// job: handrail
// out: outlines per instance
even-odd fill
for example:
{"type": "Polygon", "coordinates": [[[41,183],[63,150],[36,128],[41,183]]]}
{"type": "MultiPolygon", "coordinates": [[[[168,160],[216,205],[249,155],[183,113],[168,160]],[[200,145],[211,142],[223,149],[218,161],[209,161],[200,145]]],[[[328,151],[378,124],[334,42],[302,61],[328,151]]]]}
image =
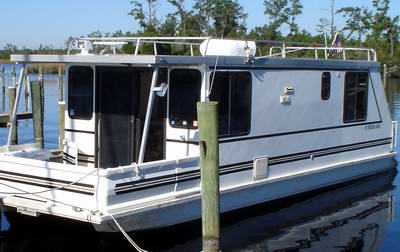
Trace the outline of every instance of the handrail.
{"type": "MultiPolygon", "coordinates": [[[[331,54],[340,55],[342,60],[347,60],[350,53],[362,53],[364,54],[350,60],[358,60],[377,61],[377,54],[374,49],[366,48],[344,47],[321,46],[316,44],[297,42],[272,41],[266,40],[259,40],[254,42],[256,42],[260,56],[254,58],[257,59],[279,57],[286,58],[292,56],[296,57],[295,52],[305,51],[303,52],[314,51],[312,58],[319,59],[328,59],[332,57],[331,54]],[[262,49],[265,45],[269,50],[269,55],[262,55],[262,49]]],[[[81,49],[81,54],[88,54],[88,51],[92,49],[93,46],[111,46],[115,55],[116,53],[115,46],[121,46],[130,43],[132,43],[134,47],[132,54],[136,56],[139,55],[141,47],[145,44],[149,44],[153,46],[153,55],[158,55],[158,50],[157,45],[181,45],[188,46],[190,50],[190,55],[194,57],[194,48],[199,46],[205,41],[212,39],[211,37],[105,37],[95,38],[89,37],[87,38],[77,38],[72,43],[76,49],[81,49]]],[[[300,58],[305,56],[296,56],[300,58]]],[[[69,51],[71,51],[71,47],[69,47],[69,51]]],[[[335,59],[340,59],[336,57],[335,59]]]]}
{"type": "MultiPolygon", "coordinates": [[[[275,46],[270,47],[269,51],[269,55],[257,57],[257,59],[264,58],[268,58],[280,56],[285,59],[289,54],[296,52],[303,51],[314,51],[314,59],[320,59],[318,51],[323,51],[324,59],[328,59],[331,52],[337,52],[334,54],[342,54],[342,59],[347,61],[347,53],[352,52],[364,52],[366,57],[366,61],[377,61],[377,57],[376,50],[369,48],[365,48],[343,47],[303,47],[287,46],[284,44],[281,46],[283,47],[275,46]],[[277,50],[280,51],[277,53],[273,53],[277,50]],[[374,56],[371,58],[371,54],[374,56]]],[[[362,60],[361,58],[357,60],[362,60]]],[[[358,59],[353,59],[356,60],[358,59]]]]}

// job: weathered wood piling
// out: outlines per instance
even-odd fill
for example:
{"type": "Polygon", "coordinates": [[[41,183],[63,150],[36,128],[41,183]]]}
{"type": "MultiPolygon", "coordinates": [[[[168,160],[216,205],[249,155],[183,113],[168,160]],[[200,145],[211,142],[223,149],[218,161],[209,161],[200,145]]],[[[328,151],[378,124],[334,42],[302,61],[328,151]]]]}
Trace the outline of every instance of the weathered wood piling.
{"type": "Polygon", "coordinates": [[[220,252],[220,247],[219,241],[220,233],[220,223],[219,214],[220,210],[219,199],[219,149],[218,126],[218,102],[198,102],[197,106],[200,136],[199,142],[200,146],[201,187],[202,197],[202,244],[204,252],[220,252]]]}
{"type": "Polygon", "coordinates": [[[59,101],[63,101],[64,99],[64,80],[63,75],[64,77],[63,70],[60,66],[58,69],[58,79],[59,95],[59,101]]]}
{"type": "Polygon", "coordinates": [[[30,85],[31,85],[32,110],[33,116],[33,117],[34,139],[35,143],[39,144],[43,149],[44,147],[43,126],[43,107],[42,103],[43,99],[43,86],[41,82],[42,81],[31,81],[30,85]]]}
{"type": "Polygon", "coordinates": [[[5,105],[6,95],[5,90],[6,86],[5,81],[5,70],[3,65],[1,65],[0,70],[0,81],[1,97],[2,105],[1,103],[1,108],[4,113],[5,110],[5,105]]]}
{"type": "Polygon", "coordinates": [[[63,143],[65,136],[65,103],[64,101],[60,101],[59,104],[59,149],[62,150],[63,150],[64,146],[64,143],[63,143]]]}
{"type": "Polygon", "coordinates": [[[383,67],[383,85],[385,89],[387,84],[387,79],[388,69],[386,64],[384,64],[383,67]]]}
{"type": "MultiPolygon", "coordinates": [[[[14,86],[8,88],[9,107],[9,119],[9,127],[11,127],[12,119],[11,120],[12,114],[12,112],[15,105],[16,99],[16,87],[14,86]]],[[[12,127],[11,138],[11,145],[17,145],[18,143],[18,129],[17,131],[18,125],[18,120],[16,120],[15,127],[12,127]]]]}

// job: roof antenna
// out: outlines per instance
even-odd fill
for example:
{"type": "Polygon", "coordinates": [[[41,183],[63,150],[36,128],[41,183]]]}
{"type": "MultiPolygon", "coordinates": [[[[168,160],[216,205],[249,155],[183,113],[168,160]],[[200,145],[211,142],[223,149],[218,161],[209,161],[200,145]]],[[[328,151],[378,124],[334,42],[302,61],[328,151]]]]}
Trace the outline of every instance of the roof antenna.
{"type": "MultiPolygon", "coordinates": [[[[219,55],[217,55],[217,56],[214,68],[213,75],[212,73],[212,78],[209,90],[207,96],[208,99],[212,91],[214,83],[216,72],[217,67],[219,62],[219,55]]],[[[224,24],[220,40],[223,40],[224,38],[224,33],[226,28],[227,20],[229,13],[229,9],[227,9],[226,15],[225,17],[224,24]]]]}

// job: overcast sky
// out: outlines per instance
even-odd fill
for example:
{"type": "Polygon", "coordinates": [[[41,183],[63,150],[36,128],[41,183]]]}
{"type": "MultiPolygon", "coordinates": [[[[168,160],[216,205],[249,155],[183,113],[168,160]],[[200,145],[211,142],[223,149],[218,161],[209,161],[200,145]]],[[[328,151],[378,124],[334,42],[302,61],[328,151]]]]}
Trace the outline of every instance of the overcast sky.
{"type": "MultiPolygon", "coordinates": [[[[34,48],[38,47],[40,44],[49,45],[60,47],[64,45],[64,41],[70,36],[77,36],[86,35],[96,30],[104,32],[112,32],[117,30],[128,31],[134,31],[138,30],[138,24],[127,14],[131,8],[130,0],[16,0],[3,0],[0,6],[0,48],[4,47],[6,43],[11,43],[20,47],[24,46],[34,48]]],[[[321,17],[329,17],[329,0],[301,0],[304,6],[303,13],[298,20],[300,27],[314,33],[316,25],[321,17]]],[[[249,15],[247,22],[249,28],[256,26],[261,26],[268,22],[267,18],[264,14],[263,0],[239,0],[249,15]]],[[[337,9],[346,6],[371,6],[372,0],[337,0],[337,9]]],[[[172,11],[171,7],[166,0],[160,0],[159,12],[161,16],[172,11]]],[[[400,7],[400,0],[392,0],[390,15],[399,15],[400,7]]],[[[337,26],[340,28],[343,24],[343,20],[337,16],[337,26]]],[[[192,5],[192,0],[187,0],[188,7],[192,5]]]]}

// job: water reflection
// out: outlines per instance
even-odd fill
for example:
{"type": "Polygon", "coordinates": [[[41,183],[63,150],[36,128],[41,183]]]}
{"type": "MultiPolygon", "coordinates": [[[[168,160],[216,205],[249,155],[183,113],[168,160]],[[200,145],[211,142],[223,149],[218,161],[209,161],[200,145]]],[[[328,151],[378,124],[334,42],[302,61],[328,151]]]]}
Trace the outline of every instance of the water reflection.
{"type": "MultiPolygon", "coordinates": [[[[393,215],[393,179],[396,175],[394,170],[334,188],[327,189],[322,192],[308,194],[302,198],[294,197],[285,201],[277,201],[225,215],[222,219],[222,229],[221,240],[223,251],[296,251],[306,249],[310,249],[314,251],[330,250],[351,251],[376,251],[380,246],[385,235],[386,228],[393,215]]],[[[124,238],[119,234],[96,234],[89,225],[74,223],[67,224],[60,222],[49,223],[38,219],[23,222],[18,225],[12,225],[8,231],[3,234],[1,241],[1,251],[128,251],[132,249],[124,238]]],[[[142,247],[150,251],[201,251],[200,223],[196,222],[175,227],[148,232],[130,234],[142,247]]]]}

